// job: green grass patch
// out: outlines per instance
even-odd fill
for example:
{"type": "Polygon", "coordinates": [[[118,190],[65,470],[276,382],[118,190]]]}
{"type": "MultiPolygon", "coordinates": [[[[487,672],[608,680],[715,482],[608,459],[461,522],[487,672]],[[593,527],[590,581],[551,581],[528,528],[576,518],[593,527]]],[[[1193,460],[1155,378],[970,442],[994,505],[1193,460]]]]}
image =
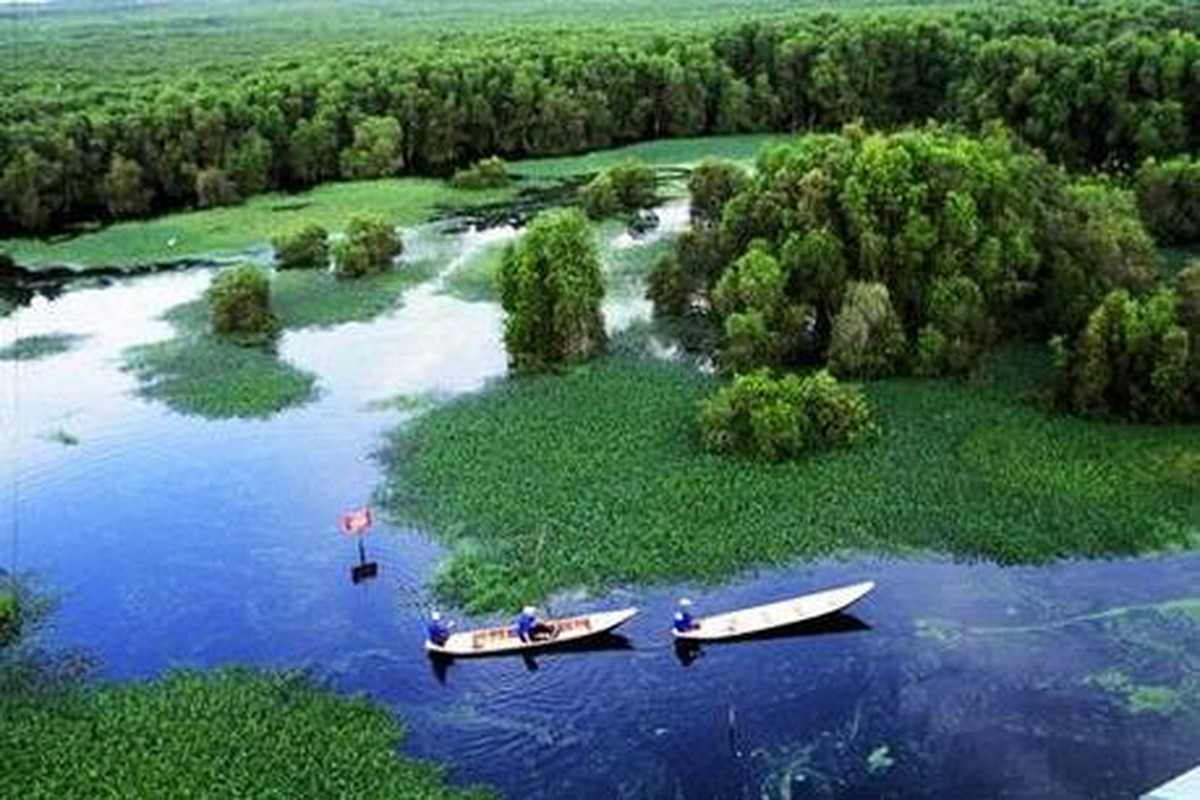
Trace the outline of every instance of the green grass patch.
{"type": "Polygon", "coordinates": [[[433,263],[424,262],[404,266],[352,280],[339,280],[329,272],[312,270],[292,270],[275,273],[271,285],[271,304],[286,330],[311,327],[328,327],[354,321],[366,321],[396,307],[404,291],[432,276],[434,272],[433,263]]]}
{"type": "Polygon", "coordinates": [[[145,398],[164,402],[175,411],[212,419],[235,418],[265,418],[290,407],[304,404],[316,396],[316,377],[281,361],[271,346],[242,346],[209,334],[207,330],[207,304],[200,300],[172,308],[164,317],[176,327],[177,335],[170,340],[133,347],[125,351],[123,368],[136,376],[139,382],[138,394],[145,398]]]}
{"type": "Polygon", "coordinates": [[[522,177],[549,179],[594,173],[620,165],[632,159],[639,160],[652,167],[679,167],[693,165],[708,157],[725,159],[752,164],[759,149],[764,145],[772,142],[789,140],[788,136],[776,134],[746,134],[744,135],[686,138],[649,141],[609,150],[597,151],[583,155],[523,160],[510,163],[509,172],[522,177]]]}
{"type": "Polygon", "coordinates": [[[438,206],[470,207],[513,197],[513,189],[478,191],[456,190],[444,181],[418,178],[391,179],[327,184],[297,195],[273,193],[254,197],[238,206],[177,213],[153,219],[120,223],[70,238],[40,239],[12,239],[0,242],[0,251],[7,251],[20,263],[27,266],[62,264],[83,266],[144,264],[196,257],[230,256],[267,245],[275,236],[314,223],[339,232],[354,214],[375,214],[397,225],[411,225],[427,220],[438,206]]]}
{"type": "Polygon", "coordinates": [[[340,698],[319,688],[302,675],[225,670],[209,674],[175,672],[153,683],[94,688],[34,696],[0,696],[0,763],[0,797],[95,797],[397,797],[433,800],[489,796],[483,791],[448,787],[443,771],[434,765],[396,756],[403,730],[388,712],[361,699],[340,698]]]}
{"type": "Polygon", "coordinates": [[[399,431],[385,455],[389,477],[382,493],[388,507],[400,517],[427,524],[451,549],[437,586],[449,598],[472,610],[511,608],[568,587],[725,580],[751,567],[854,551],[893,553],[932,552],[1011,563],[1035,563],[1075,556],[1113,556],[1191,546],[1200,535],[1200,493],[1176,478],[1178,450],[1200,448],[1200,426],[1152,427],[1119,426],[1050,416],[992,380],[975,383],[890,380],[865,386],[882,433],[865,445],[776,466],[704,454],[694,428],[698,402],[719,385],[682,365],[621,357],[593,364],[562,377],[513,380],[429,413],[399,431]]]}
{"type": "Polygon", "coordinates": [[[6,347],[0,348],[0,361],[20,361],[41,359],[68,352],[88,337],[83,335],[60,333],[52,333],[22,337],[6,347]]]}

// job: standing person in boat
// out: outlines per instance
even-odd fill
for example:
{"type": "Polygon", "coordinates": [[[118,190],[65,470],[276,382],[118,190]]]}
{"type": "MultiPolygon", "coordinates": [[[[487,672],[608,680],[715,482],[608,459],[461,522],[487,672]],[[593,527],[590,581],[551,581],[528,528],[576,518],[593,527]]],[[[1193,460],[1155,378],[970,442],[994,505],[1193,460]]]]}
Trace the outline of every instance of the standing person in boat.
{"type": "Polygon", "coordinates": [[[680,632],[685,632],[693,630],[699,627],[699,623],[694,618],[691,613],[691,609],[692,603],[687,597],[679,599],[678,606],[673,618],[673,626],[675,631],[680,632]]]}
{"type": "Polygon", "coordinates": [[[531,605],[524,607],[516,622],[516,634],[524,643],[553,637],[557,631],[553,625],[542,622],[537,618],[537,608],[531,605]]]}
{"type": "Polygon", "coordinates": [[[430,643],[439,646],[443,646],[449,638],[454,624],[452,621],[443,621],[441,615],[438,611],[433,611],[427,626],[427,638],[430,643]]]}

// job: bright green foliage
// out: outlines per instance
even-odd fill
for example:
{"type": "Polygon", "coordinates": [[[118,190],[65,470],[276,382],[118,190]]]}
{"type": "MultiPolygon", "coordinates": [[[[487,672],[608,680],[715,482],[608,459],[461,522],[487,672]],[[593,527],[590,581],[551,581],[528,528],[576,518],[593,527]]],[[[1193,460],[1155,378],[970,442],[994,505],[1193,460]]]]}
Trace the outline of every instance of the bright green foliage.
{"type": "Polygon", "coordinates": [[[974,369],[982,356],[991,336],[992,324],[988,318],[983,295],[977,284],[966,276],[958,275],[951,277],[938,279],[933,282],[929,298],[928,321],[918,335],[917,372],[925,376],[967,374],[974,369]]]}
{"type": "Polygon", "coordinates": [[[811,308],[789,303],[785,291],[786,277],[778,261],[763,249],[754,246],[725,271],[712,293],[714,308],[724,320],[725,340],[719,355],[721,366],[728,372],[748,371],[759,365],[782,365],[790,354],[797,351],[812,316],[811,308]]]}
{"type": "Polygon", "coordinates": [[[702,403],[698,421],[704,446],[709,451],[726,454],[738,454],[771,461],[791,459],[805,452],[852,444],[873,431],[870,407],[859,388],[841,384],[825,369],[805,377],[789,375],[777,379],[766,369],[733,378],[733,382],[702,403]]]}
{"type": "Polygon", "coordinates": [[[901,372],[906,346],[904,332],[899,318],[891,303],[887,287],[879,283],[850,282],[846,288],[841,308],[833,322],[828,355],[829,365],[836,373],[845,377],[881,377],[901,372]]]}
{"type": "Polygon", "coordinates": [[[1200,159],[1186,156],[1181,156],[1162,162],[1150,159],[1143,163],[1136,175],[1135,187],[1139,208],[1147,227],[1161,244],[1179,246],[1200,244],[1200,159]]]}
{"type": "Polygon", "coordinates": [[[1135,293],[1147,292],[1152,286],[1158,271],[1158,256],[1155,244],[1138,217],[1136,203],[1129,192],[1115,190],[1103,182],[1082,181],[1068,187],[1066,201],[1051,212],[1044,249],[1051,254],[1049,273],[1042,288],[1045,298],[1045,314],[1052,323],[1052,330],[1073,332],[1082,327],[1092,309],[1112,289],[1126,289],[1135,293]]]}
{"type": "MultiPolygon", "coordinates": [[[[173,12],[158,5],[76,27],[77,7],[55,16],[11,14],[23,68],[0,75],[0,202],[0,232],[39,233],[111,214],[102,175],[119,155],[141,165],[142,196],[154,214],[197,205],[196,170],[223,169],[242,194],[264,189],[294,189],[348,175],[392,175],[397,168],[438,176],[493,153],[510,158],[582,152],[647,139],[756,131],[828,130],[853,121],[888,129],[935,119],[976,130],[998,119],[1057,161],[1077,167],[1141,163],[1145,158],[1197,151],[1200,103],[1190,75],[1200,49],[1200,13],[1181,3],[973,4],[974,9],[891,8],[878,13],[784,14],[780,2],[741,0],[718,9],[675,1],[634,8],[631,0],[550,9],[527,0],[487,6],[468,0],[437,9],[356,0],[343,12],[305,2],[282,21],[262,8],[183,9],[175,27],[154,24],[173,12]],[[450,16],[476,34],[454,38],[441,24],[450,16]],[[499,15],[521,19],[521,29],[496,28],[499,15]],[[745,18],[747,2],[771,18],[745,18]]],[[[866,0],[837,5],[861,11],[866,0]]]]}
{"type": "Polygon", "coordinates": [[[1200,513],[1197,426],[1118,426],[1044,412],[1026,400],[1028,374],[1044,366],[1045,349],[1036,345],[990,355],[974,381],[959,382],[895,379],[863,387],[879,421],[879,433],[863,444],[779,464],[705,454],[692,424],[699,403],[719,388],[719,382],[676,363],[607,359],[563,376],[503,382],[491,389],[429,412],[401,428],[387,456],[389,508],[404,519],[425,524],[448,546],[449,560],[437,583],[442,593],[474,610],[504,610],[569,589],[731,579],[755,565],[784,564],[846,552],[905,553],[924,551],[1011,563],[1034,563],[1061,558],[1117,556],[1190,545],[1200,513]],[[1011,373],[1023,380],[996,382],[1011,373]]]}
{"type": "Polygon", "coordinates": [[[620,204],[612,178],[607,171],[597,176],[581,190],[580,199],[585,213],[590,219],[599,220],[615,215],[620,209],[620,204]]]}
{"type": "Polygon", "coordinates": [[[309,223],[294,233],[277,237],[273,242],[276,253],[277,264],[280,269],[313,268],[327,268],[329,260],[329,248],[328,233],[324,227],[315,223],[309,223]]]}
{"type": "Polygon", "coordinates": [[[571,363],[587,359],[604,347],[606,337],[601,307],[604,289],[599,260],[589,225],[584,215],[576,210],[566,210],[539,215],[519,242],[505,252],[499,271],[501,303],[505,312],[504,335],[510,366],[515,372],[540,372],[559,369],[571,363]]]}
{"type": "Polygon", "coordinates": [[[394,176],[404,167],[404,138],[400,123],[393,117],[367,117],[354,126],[352,143],[341,154],[341,172],[344,177],[352,179],[368,179],[394,176]]]}
{"type": "Polygon", "coordinates": [[[749,184],[749,177],[743,169],[732,162],[713,159],[705,159],[691,172],[688,182],[688,189],[691,199],[690,217],[694,226],[701,227],[711,227],[719,223],[725,204],[749,184]]]}
{"type": "Polygon", "coordinates": [[[822,353],[839,353],[841,370],[850,374],[887,374],[901,367],[914,343],[921,354],[916,363],[927,372],[965,372],[994,335],[989,320],[1003,322],[1002,334],[1039,337],[1079,329],[1093,305],[1114,288],[1145,289],[1155,275],[1156,254],[1127,194],[1098,183],[1070,184],[1064,174],[998,131],[977,140],[937,128],[871,135],[853,126],[839,135],[812,135],[761,151],[756,178],[725,203],[714,239],[702,223],[676,246],[681,279],[668,284],[711,299],[717,322],[729,332],[729,316],[748,309],[720,300],[729,276],[742,270],[740,257],[757,250],[776,258],[783,274],[783,290],[776,307],[812,309],[802,337],[780,326],[785,318],[758,307],[768,340],[774,335],[784,350],[765,350],[760,365],[803,361],[822,353]],[[866,321],[845,303],[848,284],[881,284],[904,328],[887,321],[886,365],[877,352],[862,364],[856,360],[868,340],[866,321]],[[836,318],[845,311],[840,340],[834,342],[836,318]],[[960,300],[968,303],[969,311],[951,308],[960,300]]]}
{"type": "Polygon", "coordinates": [[[1094,311],[1071,351],[1058,342],[1063,397],[1070,409],[1085,416],[1119,416],[1138,421],[1160,422],[1190,417],[1200,412],[1200,386],[1196,338],[1180,323],[1178,295],[1169,287],[1163,286],[1143,301],[1123,291],[1112,292],[1094,311]]]}
{"type": "Polygon", "coordinates": [[[504,188],[510,184],[512,179],[508,172],[506,162],[497,156],[492,156],[476,162],[466,169],[456,172],[451,181],[452,185],[458,188],[472,190],[504,188]]]}
{"type": "Polygon", "coordinates": [[[632,212],[653,205],[656,199],[655,189],[656,179],[653,169],[638,161],[631,160],[605,171],[594,178],[581,192],[581,201],[586,214],[590,219],[602,219],[620,212],[632,212]]]}
{"type": "Polygon", "coordinates": [[[80,335],[60,333],[40,334],[20,338],[8,346],[0,347],[0,361],[25,360],[32,360],[44,358],[67,352],[88,337],[80,335]]]}
{"type": "Polygon", "coordinates": [[[255,343],[270,339],[279,331],[279,321],[270,306],[270,282],[262,270],[250,265],[243,265],[222,271],[215,276],[205,295],[210,311],[210,325],[212,333],[248,343],[255,343]]]}
{"type": "Polygon", "coordinates": [[[176,411],[212,419],[268,417],[287,408],[304,404],[315,397],[316,377],[281,361],[272,346],[245,346],[236,338],[215,336],[208,333],[209,309],[204,301],[177,306],[165,316],[176,329],[176,337],[166,341],[133,347],[123,353],[124,369],[133,373],[139,381],[138,394],[149,399],[160,400],[176,411]]]}
{"type": "Polygon", "coordinates": [[[17,798],[184,797],[299,797],[410,798],[422,800],[487,797],[483,791],[447,787],[440,767],[396,755],[403,730],[390,713],[361,699],[343,698],[318,688],[305,675],[224,670],[212,673],[174,672],[152,683],[101,687],[26,696],[22,694],[0,696],[0,714],[6,722],[0,730],[0,796],[17,798]]]}
{"type": "Polygon", "coordinates": [[[403,244],[400,235],[392,225],[377,217],[354,216],[347,225],[343,239],[333,246],[334,273],[341,278],[357,278],[390,268],[393,259],[402,252],[403,244]]]}

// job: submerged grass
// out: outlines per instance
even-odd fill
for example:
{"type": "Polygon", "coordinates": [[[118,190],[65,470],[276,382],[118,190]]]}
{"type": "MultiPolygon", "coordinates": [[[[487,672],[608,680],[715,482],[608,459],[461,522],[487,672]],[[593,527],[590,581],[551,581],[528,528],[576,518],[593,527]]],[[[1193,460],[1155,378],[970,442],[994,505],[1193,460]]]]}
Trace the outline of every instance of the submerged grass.
{"type": "Polygon", "coordinates": [[[996,365],[993,378],[974,383],[891,380],[865,386],[883,432],[872,443],[783,465],[768,465],[716,457],[701,451],[693,429],[697,403],[718,384],[682,365],[623,357],[593,364],[561,377],[508,380],[491,390],[428,413],[397,433],[385,456],[389,470],[384,499],[395,514],[428,524],[452,551],[438,581],[443,594],[471,610],[507,609],[563,589],[686,580],[719,581],[753,567],[856,550],[891,553],[922,550],[1009,563],[1034,563],[1074,556],[1111,556],[1191,546],[1200,539],[1200,493],[1176,475],[1180,453],[1200,453],[1200,426],[1133,427],[1048,416],[1024,397],[1007,359],[996,365]]]}
{"type": "Polygon", "coordinates": [[[0,711],[6,723],[0,728],[0,797],[399,797],[430,800],[489,796],[481,790],[462,790],[445,785],[443,771],[434,765],[397,756],[395,751],[403,730],[389,713],[360,699],[345,699],[321,690],[302,675],[225,670],[209,674],[175,672],[156,682],[42,694],[0,696],[0,711]]]}
{"type": "Polygon", "coordinates": [[[22,337],[6,347],[0,348],[0,361],[20,361],[41,359],[68,352],[88,337],[83,335],[60,333],[53,333],[22,337]]]}

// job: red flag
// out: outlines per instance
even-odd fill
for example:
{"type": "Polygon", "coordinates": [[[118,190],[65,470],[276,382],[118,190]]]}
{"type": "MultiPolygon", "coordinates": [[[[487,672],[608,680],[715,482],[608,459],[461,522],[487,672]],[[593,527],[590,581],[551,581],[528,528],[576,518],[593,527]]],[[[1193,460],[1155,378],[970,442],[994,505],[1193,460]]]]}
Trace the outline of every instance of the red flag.
{"type": "Polygon", "coordinates": [[[341,519],[341,529],[344,534],[351,535],[360,535],[366,533],[371,526],[372,522],[371,512],[369,506],[361,509],[348,511],[342,514],[341,519]]]}

